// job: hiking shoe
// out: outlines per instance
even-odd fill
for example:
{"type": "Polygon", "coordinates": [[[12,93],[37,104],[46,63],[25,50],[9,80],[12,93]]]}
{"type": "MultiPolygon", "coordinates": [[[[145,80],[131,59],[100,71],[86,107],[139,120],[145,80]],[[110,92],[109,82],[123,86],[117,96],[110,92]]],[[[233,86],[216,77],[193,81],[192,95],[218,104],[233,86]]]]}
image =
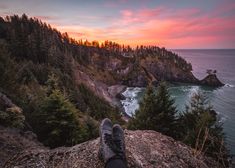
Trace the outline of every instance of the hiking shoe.
{"type": "Polygon", "coordinates": [[[115,124],[113,127],[112,131],[113,133],[113,141],[115,145],[115,147],[114,152],[115,152],[117,156],[115,156],[125,161],[126,162],[125,146],[124,132],[120,125],[119,124],[115,124]]]}
{"type": "Polygon", "coordinates": [[[99,130],[100,138],[100,145],[99,154],[98,152],[99,159],[103,160],[105,163],[110,159],[116,156],[115,152],[113,151],[114,143],[112,139],[112,122],[107,118],[106,118],[101,122],[99,130]]]}

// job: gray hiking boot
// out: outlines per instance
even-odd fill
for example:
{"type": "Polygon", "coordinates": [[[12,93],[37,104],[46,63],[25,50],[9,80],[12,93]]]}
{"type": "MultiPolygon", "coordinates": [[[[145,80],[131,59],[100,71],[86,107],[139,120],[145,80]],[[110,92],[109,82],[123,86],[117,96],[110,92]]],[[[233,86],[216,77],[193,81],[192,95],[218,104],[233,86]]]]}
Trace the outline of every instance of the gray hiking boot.
{"type": "Polygon", "coordinates": [[[119,124],[115,124],[113,127],[113,141],[115,145],[115,147],[114,152],[115,152],[117,156],[116,157],[121,159],[125,161],[126,162],[125,146],[124,132],[123,130],[119,124]]]}
{"type": "Polygon", "coordinates": [[[103,160],[105,163],[110,159],[116,156],[115,152],[113,150],[114,143],[112,139],[112,122],[107,118],[106,118],[101,122],[99,130],[100,136],[100,147],[98,157],[99,155],[99,159],[103,160]]]}

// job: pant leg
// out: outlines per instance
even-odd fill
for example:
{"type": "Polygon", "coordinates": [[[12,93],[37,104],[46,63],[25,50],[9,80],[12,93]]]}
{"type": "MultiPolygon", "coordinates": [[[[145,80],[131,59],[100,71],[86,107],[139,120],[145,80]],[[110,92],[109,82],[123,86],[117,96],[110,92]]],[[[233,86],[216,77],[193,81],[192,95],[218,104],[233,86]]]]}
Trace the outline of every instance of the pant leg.
{"type": "Polygon", "coordinates": [[[105,168],[127,168],[126,164],[125,163],[122,159],[113,159],[109,160],[106,164],[105,168]]]}

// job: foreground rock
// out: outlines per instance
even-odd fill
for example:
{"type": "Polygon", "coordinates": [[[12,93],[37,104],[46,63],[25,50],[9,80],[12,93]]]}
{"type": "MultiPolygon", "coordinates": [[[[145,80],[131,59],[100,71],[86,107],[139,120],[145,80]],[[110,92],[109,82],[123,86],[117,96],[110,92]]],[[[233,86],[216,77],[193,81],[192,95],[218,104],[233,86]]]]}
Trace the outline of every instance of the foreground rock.
{"type": "Polygon", "coordinates": [[[225,85],[217,78],[216,74],[209,74],[209,75],[205,77],[205,78],[200,81],[200,84],[208,86],[216,87],[220,87],[225,85]]]}
{"type": "MultiPolygon", "coordinates": [[[[11,167],[51,167],[66,168],[70,167],[85,168],[103,168],[104,164],[98,160],[97,156],[99,144],[99,139],[92,140],[72,147],[62,147],[51,150],[46,148],[36,141],[32,133],[23,133],[15,130],[11,130],[0,127],[1,138],[0,139],[0,167],[10,168],[11,167]]],[[[152,131],[125,131],[126,145],[126,149],[128,164],[129,167],[149,168],[159,167],[164,168],[178,167],[176,168],[197,168],[195,167],[203,168],[214,167],[212,168],[220,167],[212,160],[202,156],[194,156],[191,148],[190,148],[185,145],[159,133],[152,131]]]]}

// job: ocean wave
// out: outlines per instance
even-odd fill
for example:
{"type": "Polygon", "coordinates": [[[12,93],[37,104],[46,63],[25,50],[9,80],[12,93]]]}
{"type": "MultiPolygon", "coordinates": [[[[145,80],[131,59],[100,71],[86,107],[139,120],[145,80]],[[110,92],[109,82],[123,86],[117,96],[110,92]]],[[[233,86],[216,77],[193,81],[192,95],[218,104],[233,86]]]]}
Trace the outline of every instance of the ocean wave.
{"type": "Polygon", "coordinates": [[[197,94],[199,90],[199,86],[192,86],[190,90],[189,91],[189,97],[192,97],[196,92],[197,94]]]}
{"type": "Polygon", "coordinates": [[[199,86],[195,86],[189,85],[191,86],[181,86],[171,87],[169,88],[171,91],[178,90],[181,92],[185,92],[186,93],[191,92],[195,92],[199,90],[199,86]]]}
{"type": "Polygon", "coordinates": [[[122,94],[127,98],[133,98],[137,96],[139,92],[140,92],[144,89],[142,88],[137,88],[139,87],[134,88],[130,87],[126,89],[122,94]]]}
{"type": "Polygon", "coordinates": [[[218,118],[217,118],[219,123],[225,123],[225,121],[229,119],[229,117],[223,113],[219,112],[221,111],[216,111],[218,118]]]}
{"type": "Polygon", "coordinates": [[[220,123],[225,123],[225,122],[228,118],[225,116],[220,116],[219,120],[217,121],[220,123]]]}
{"type": "Polygon", "coordinates": [[[143,91],[144,89],[145,88],[134,87],[130,87],[126,89],[122,94],[124,95],[125,99],[126,100],[121,100],[121,102],[123,106],[125,111],[128,115],[133,116],[133,115],[138,108],[139,108],[139,104],[138,97],[139,93],[143,91]]]}
{"type": "Polygon", "coordinates": [[[229,87],[234,88],[235,86],[231,84],[225,84],[225,87],[229,87]]]}

